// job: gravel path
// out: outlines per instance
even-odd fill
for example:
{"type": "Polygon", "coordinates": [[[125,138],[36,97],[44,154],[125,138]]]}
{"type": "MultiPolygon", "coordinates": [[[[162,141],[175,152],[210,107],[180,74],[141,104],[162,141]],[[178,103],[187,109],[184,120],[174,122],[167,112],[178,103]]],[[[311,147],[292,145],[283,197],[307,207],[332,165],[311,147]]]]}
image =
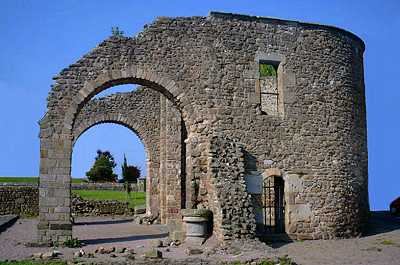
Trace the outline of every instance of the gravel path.
{"type": "Polygon", "coordinates": [[[365,265],[369,264],[374,265],[400,265],[400,217],[395,218],[384,212],[374,212],[368,227],[368,235],[359,238],[336,240],[324,240],[296,242],[281,246],[276,248],[280,255],[286,254],[294,258],[294,260],[300,264],[309,265],[318,265],[322,264],[337,265],[365,265]]]}
{"type": "MultiPolygon", "coordinates": [[[[239,245],[234,253],[228,254],[221,252],[209,254],[216,244],[215,238],[210,240],[204,246],[208,254],[192,256],[201,259],[217,261],[222,260],[248,260],[261,257],[274,257],[288,255],[300,265],[318,265],[322,264],[333,265],[359,265],[400,265],[400,218],[394,218],[384,213],[375,213],[370,222],[369,234],[360,238],[337,240],[298,241],[285,244],[275,244],[271,247],[259,248],[252,248],[239,245]]],[[[78,219],[78,224],[73,227],[74,236],[87,244],[82,248],[87,252],[92,252],[100,246],[107,248],[112,247],[126,247],[134,250],[138,258],[147,250],[151,248],[157,239],[166,240],[166,226],[156,225],[149,226],[133,224],[129,219],[103,218],[92,218],[78,219]]],[[[21,219],[0,235],[0,260],[16,260],[28,258],[34,253],[48,251],[52,248],[37,248],[25,247],[25,243],[34,241],[35,230],[37,219],[21,219]]],[[[182,260],[188,258],[185,252],[186,246],[181,247],[159,248],[163,253],[164,257],[173,260],[182,260]]],[[[63,254],[63,259],[72,259],[73,253],[78,249],[58,248],[63,254]]],[[[90,261],[104,261],[108,259],[114,261],[123,260],[120,254],[115,259],[105,254],[100,256],[96,254],[97,258],[90,261]]]]}

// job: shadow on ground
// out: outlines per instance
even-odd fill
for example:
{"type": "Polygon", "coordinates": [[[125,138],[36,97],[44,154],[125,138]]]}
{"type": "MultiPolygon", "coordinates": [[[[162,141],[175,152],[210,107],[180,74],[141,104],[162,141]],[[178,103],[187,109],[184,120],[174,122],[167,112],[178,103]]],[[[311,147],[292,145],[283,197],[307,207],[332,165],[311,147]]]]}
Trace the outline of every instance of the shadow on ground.
{"type": "Polygon", "coordinates": [[[117,220],[110,220],[92,221],[79,221],[74,223],[74,225],[80,226],[81,225],[103,225],[114,224],[129,223],[133,221],[133,219],[119,219],[117,220]]]}
{"type": "Polygon", "coordinates": [[[376,235],[393,231],[398,230],[400,229],[400,216],[394,216],[389,213],[391,212],[385,211],[371,211],[371,213],[367,226],[363,235],[364,236],[369,236],[376,235]]]}
{"type": "Polygon", "coordinates": [[[152,239],[161,239],[169,236],[166,225],[139,225],[134,223],[132,218],[92,217],[81,217],[76,219],[74,224],[73,233],[78,236],[81,242],[87,245],[110,244],[135,242],[152,239]]]}
{"type": "Polygon", "coordinates": [[[113,238],[103,238],[93,239],[81,240],[81,242],[87,245],[96,244],[114,243],[121,242],[134,241],[141,240],[154,239],[158,239],[163,238],[168,236],[168,233],[164,233],[162,234],[142,235],[132,236],[113,238]]]}
{"type": "MultiPolygon", "coordinates": [[[[366,237],[391,232],[396,230],[400,230],[400,216],[395,216],[391,215],[389,211],[371,211],[369,219],[365,230],[362,237],[366,237]]],[[[283,234],[277,235],[266,235],[259,238],[262,241],[273,248],[276,249],[280,248],[290,243],[295,242],[295,240],[291,240],[287,235],[283,234]]]]}

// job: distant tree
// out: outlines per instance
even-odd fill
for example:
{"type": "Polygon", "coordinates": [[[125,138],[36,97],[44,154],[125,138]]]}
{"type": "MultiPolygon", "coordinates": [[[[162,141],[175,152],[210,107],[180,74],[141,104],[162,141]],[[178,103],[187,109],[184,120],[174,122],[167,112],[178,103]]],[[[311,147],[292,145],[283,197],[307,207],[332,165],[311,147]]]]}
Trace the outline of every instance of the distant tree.
{"type": "Polygon", "coordinates": [[[117,25],[116,27],[112,27],[111,32],[112,30],[112,36],[121,37],[125,34],[124,33],[122,30],[121,31],[117,25]]]}
{"type": "Polygon", "coordinates": [[[111,153],[108,151],[97,150],[97,155],[95,159],[96,159],[96,160],[102,156],[105,156],[110,162],[113,168],[117,167],[116,166],[115,160],[111,153]]]}
{"type": "Polygon", "coordinates": [[[123,182],[134,183],[136,183],[138,178],[140,177],[141,173],[140,169],[136,166],[132,165],[128,165],[127,162],[125,155],[124,156],[124,162],[122,166],[122,172],[123,182]]]}
{"type": "Polygon", "coordinates": [[[114,158],[109,151],[104,151],[98,150],[97,152],[97,156],[95,157],[95,161],[91,169],[87,172],[86,171],[86,175],[90,181],[97,182],[116,182],[117,178],[117,174],[114,174],[113,170],[116,166],[116,164],[114,158]]]}
{"type": "Polygon", "coordinates": [[[129,165],[128,166],[126,157],[124,154],[124,162],[121,168],[122,170],[122,178],[123,176],[122,182],[123,180],[125,190],[127,194],[127,200],[128,202],[130,201],[131,185],[129,184],[133,183],[137,183],[137,179],[139,178],[141,173],[139,168],[133,165],[129,165]]]}

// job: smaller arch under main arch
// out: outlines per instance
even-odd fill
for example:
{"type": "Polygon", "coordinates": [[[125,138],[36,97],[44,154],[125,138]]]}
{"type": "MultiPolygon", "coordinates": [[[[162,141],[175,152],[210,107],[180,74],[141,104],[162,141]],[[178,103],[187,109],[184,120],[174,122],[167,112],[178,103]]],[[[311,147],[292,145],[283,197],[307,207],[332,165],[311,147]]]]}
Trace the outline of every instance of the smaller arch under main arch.
{"type": "Polygon", "coordinates": [[[74,126],[76,116],[86,103],[97,94],[111,87],[119,85],[130,84],[135,84],[147,87],[159,92],[172,102],[175,107],[181,112],[181,104],[180,100],[182,91],[178,89],[176,83],[171,79],[162,75],[162,74],[153,72],[152,70],[135,65],[126,66],[122,68],[118,65],[115,66],[111,66],[106,70],[99,74],[96,79],[85,82],[73,98],[65,114],[63,125],[63,133],[68,135],[74,126]]]}
{"type": "Polygon", "coordinates": [[[154,196],[155,192],[151,191],[158,188],[152,184],[158,182],[157,177],[158,170],[159,166],[159,161],[153,161],[152,158],[154,157],[153,152],[159,148],[152,146],[154,143],[154,141],[151,142],[145,141],[143,136],[137,131],[133,125],[123,120],[112,119],[102,120],[98,120],[94,119],[85,122],[84,124],[80,124],[80,126],[74,130],[74,134],[73,145],[71,155],[71,166],[72,164],[72,157],[75,144],[83,134],[98,125],[105,124],[113,124],[125,127],[137,136],[144,148],[145,155],[146,161],[146,211],[148,214],[157,213],[158,211],[158,207],[154,208],[154,205],[159,205],[159,200],[158,196],[154,196]],[[152,196],[149,195],[152,194],[152,196]]]}
{"type": "Polygon", "coordinates": [[[159,210],[159,200],[158,183],[160,160],[159,161],[160,143],[160,119],[159,115],[160,109],[160,93],[145,87],[140,87],[134,91],[114,94],[101,98],[91,100],[86,103],[76,117],[72,133],[72,147],[82,134],[94,126],[101,124],[108,123],[121,125],[127,128],[137,135],[143,144],[145,149],[147,166],[146,205],[147,213],[157,215],[159,210]]]}

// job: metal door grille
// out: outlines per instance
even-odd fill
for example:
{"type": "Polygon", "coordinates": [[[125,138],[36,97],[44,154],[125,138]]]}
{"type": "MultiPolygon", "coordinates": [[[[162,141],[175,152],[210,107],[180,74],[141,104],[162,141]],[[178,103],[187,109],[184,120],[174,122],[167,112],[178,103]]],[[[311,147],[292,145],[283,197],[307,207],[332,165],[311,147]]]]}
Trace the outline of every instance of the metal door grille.
{"type": "Polygon", "coordinates": [[[264,225],[265,233],[284,233],[284,183],[282,177],[269,177],[264,180],[263,187],[263,203],[264,221],[264,225]]]}

